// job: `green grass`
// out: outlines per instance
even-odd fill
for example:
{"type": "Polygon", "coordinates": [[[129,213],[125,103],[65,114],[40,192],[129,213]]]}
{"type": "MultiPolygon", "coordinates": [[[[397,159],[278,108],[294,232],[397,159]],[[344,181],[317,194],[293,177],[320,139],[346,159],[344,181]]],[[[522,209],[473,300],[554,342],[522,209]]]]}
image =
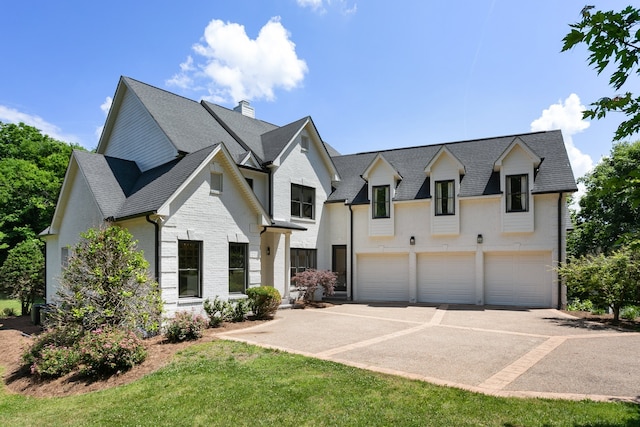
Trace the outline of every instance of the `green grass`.
{"type": "Polygon", "coordinates": [[[0,425],[15,427],[52,424],[64,426],[89,425],[192,426],[196,425],[241,426],[422,426],[634,426],[640,425],[640,407],[632,404],[561,401],[557,400],[498,398],[370,372],[330,362],[269,350],[234,342],[215,341],[195,345],[178,354],[173,363],[163,369],[129,385],[78,396],[59,398],[34,398],[8,393],[6,388],[0,390],[0,425]]]}
{"type": "Polygon", "coordinates": [[[0,317],[2,316],[5,308],[12,308],[15,312],[17,315],[21,314],[21,305],[19,300],[11,299],[6,298],[4,295],[0,294],[0,317]]]}

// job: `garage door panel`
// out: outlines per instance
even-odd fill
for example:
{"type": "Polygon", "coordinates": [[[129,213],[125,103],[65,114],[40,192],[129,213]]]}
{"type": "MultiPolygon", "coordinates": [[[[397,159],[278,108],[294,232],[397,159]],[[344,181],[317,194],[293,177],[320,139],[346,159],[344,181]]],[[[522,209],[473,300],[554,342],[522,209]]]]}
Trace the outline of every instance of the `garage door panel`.
{"type": "Polygon", "coordinates": [[[508,305],[546,307],[551,305],[551,290],[552,277],[550,252],[526,252],[524,253],[491,253],[485,254],[485,303],[493,305],[508,305]]]}
{"type": "Polygon", "coordinates": [[[432,302],[462,304],[475,304],[475,254],[459,253],[430,253],[418,255],[418,302],[432,302]]]}
{"type": "Polygon", "coordinates": [[[357,299],[364,301],[409,301],[409,274],[408,255],[404,254],[369,254],[367,255],[358,255],[358,272],[357,299]]]}

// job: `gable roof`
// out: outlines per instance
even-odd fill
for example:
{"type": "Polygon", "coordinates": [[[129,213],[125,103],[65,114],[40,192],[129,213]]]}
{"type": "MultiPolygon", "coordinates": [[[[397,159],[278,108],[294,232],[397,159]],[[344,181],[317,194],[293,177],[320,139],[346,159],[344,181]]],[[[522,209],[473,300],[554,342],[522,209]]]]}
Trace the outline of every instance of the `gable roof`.
{"type": "Polygon", "coordinates": [[[333,160],[342,178],[338,187],[329,197],[328,202],[344,201],[355,204],[368,202],[362,195],[366,182],[360,175],[364,172],[378,154],[382,154],[396,169],[403,178],[396,190],[394,200],[399,201],[415,200],[428,197],[428,178],[424,169],[443,147],[465,167],[465,174],[460,184],[459,197],[467,197],[500,194],[499,174],[493,170],[496,161],[514,141],[517,137],[544,161],[540,163],[532,192],[536,194],[559,192],[575,192],[577,188],[562,137],[561,131],[557,131],[539,132],[449,143],[354,154],[334,157],[333,160]]]}

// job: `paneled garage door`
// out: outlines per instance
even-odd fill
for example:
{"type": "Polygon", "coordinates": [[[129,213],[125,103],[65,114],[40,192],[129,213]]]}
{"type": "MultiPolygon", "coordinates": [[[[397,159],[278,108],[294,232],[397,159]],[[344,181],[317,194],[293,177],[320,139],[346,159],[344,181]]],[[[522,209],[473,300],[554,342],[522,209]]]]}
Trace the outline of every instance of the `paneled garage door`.
{"type": "Polygon", "coordinates": [[[475,253],[429,253],[418,255],[417,263],[418,277],[418,302],[426,302],[469,304],[475,304],[475,253]]]}
{"type": "Polygon", "coordinates": [[[358,278],[356,299],[363,301],[409,301],[409,274],[408,255],[404,254],[366,254],[368,255],[357,255],[357,263],[358,278]]]}
{"type": "Polygon", "coordinates": [[[542,307],[551,307],[552,287],[551,252],[525,252],[523,253],[485,253],[485,303],[491,305],[508,305],[542,307]]]}

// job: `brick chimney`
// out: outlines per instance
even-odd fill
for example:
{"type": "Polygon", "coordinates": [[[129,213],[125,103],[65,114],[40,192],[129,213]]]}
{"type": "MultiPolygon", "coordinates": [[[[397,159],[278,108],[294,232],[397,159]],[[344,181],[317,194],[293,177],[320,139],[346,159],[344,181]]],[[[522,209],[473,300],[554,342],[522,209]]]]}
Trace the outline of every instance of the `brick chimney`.
{"type": "Polygon", "coordinates": [[[253,107],[251,107],[249,102],[245,100],[241,100],[238,104],[233,110],[240,113],[245,116],[252,118],[255,118],[255,112],[253,107]]]}

